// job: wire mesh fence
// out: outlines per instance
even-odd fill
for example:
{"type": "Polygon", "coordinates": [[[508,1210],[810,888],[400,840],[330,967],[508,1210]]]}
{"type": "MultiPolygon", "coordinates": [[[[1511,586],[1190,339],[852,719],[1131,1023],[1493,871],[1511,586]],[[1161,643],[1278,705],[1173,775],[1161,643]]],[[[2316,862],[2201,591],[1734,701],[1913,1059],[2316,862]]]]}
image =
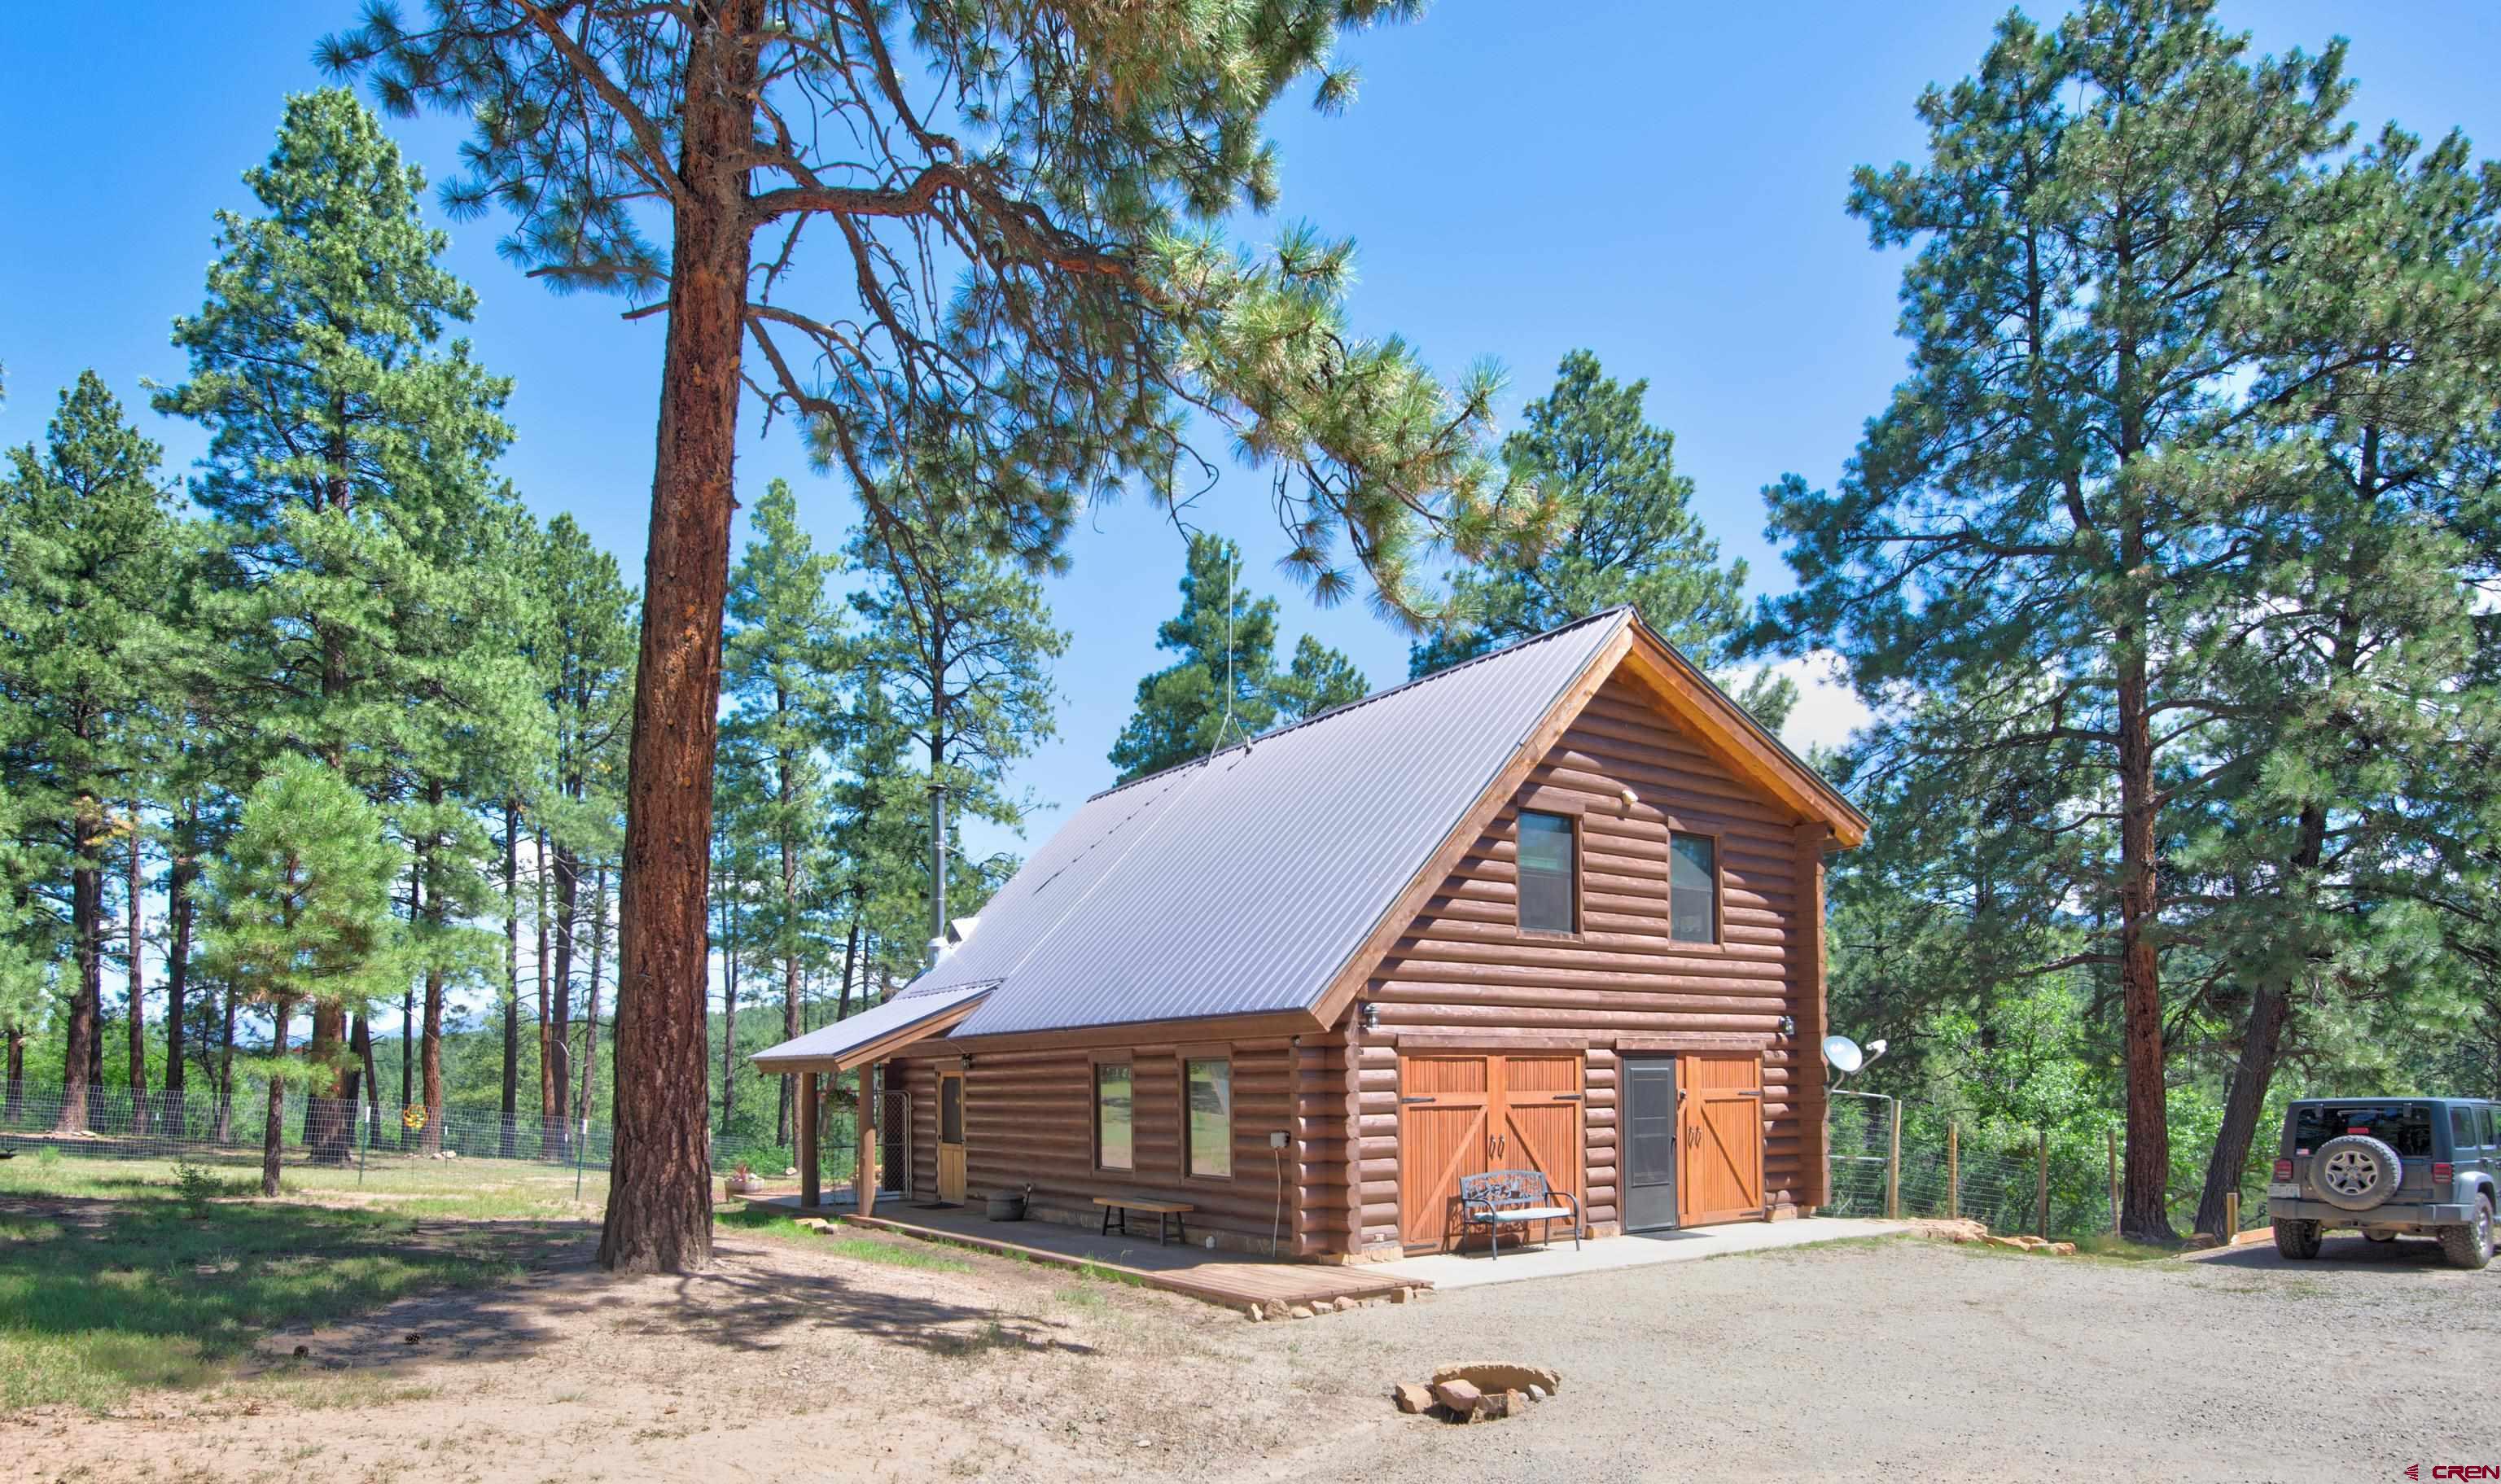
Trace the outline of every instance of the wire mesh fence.
{"type": "MultiPolygon", "coordinates": [[[[450,1106],[435,1112],[307,1094],[301,1087],[282,1086],[279,1112],[282,1168],[349,1171],[365,1179],[421,1168],[438,1180],[461,1161],[487,1171],[497,1160],[575,1171],[606,1171],[612,1163],[613,1127],[577,1118],[549,1120],[533,1109],[508,1118],[498,1110],[450,1106]]],[[[260,1164],[270,1110],[267,1081],[238,1076],[228,1097],[212,1087],[132,1095],[126,1088],[95,1087],[82,1097],[77,1116],[65,1118],[61,1087],[20,1085],[0,1102],[0,1148],[19,1153],[97,1160],[260,1164]]],[[[795,1177],[795,1149],[772,1141],[769,1128],[761,1141],[750,1133],[713,1139],[712,1167],[723,1175],[745,1165],[769,1183],[795,1177]]],[[[856,1147],[850,1110],[829,1106],[819,1126],[819,1171],[828,1182],[849,1180],[856,1147]]]]}
{"type": "MultiPolygon", "coordinates": [[[[1997,1233],[2071,1237],[2115,1231],[2121,1143],[2117,1136],[2100,1130],[1974,1130],[1881,1095],[1837,1090],[1830,1096],[1827,1144],[1832,1215],[1974,1218],[1997,1233]]],[[[2266,1224],[2263,1184],[2245,1185],[2239,1204],[2243,1230],[2266,1224]]]]}

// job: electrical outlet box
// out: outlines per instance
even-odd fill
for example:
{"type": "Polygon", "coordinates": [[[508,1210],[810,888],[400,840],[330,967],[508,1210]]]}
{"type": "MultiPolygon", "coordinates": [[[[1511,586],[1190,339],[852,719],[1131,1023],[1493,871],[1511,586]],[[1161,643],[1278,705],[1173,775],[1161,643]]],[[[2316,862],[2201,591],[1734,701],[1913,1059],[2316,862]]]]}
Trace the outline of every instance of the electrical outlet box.
{"type": "Polygon", "coordinates": [[[1272,1149],[1284,1149],[1287,1143],[1287,1134],[1283,1131],[1271,1132],[1269,1142],[1272,1149]]]}

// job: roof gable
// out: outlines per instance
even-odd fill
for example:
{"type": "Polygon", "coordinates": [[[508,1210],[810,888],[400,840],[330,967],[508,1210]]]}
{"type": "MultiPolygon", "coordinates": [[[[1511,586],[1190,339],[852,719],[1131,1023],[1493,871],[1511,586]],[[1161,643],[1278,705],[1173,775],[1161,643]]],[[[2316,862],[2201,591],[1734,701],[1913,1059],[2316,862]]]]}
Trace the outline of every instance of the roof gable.
{"type": "Polygon", "coordinates": [[[902,992],[907,997],[991,987],[950,1034],[972,1037],[1282,1012],[1331,1017],[1411,915],[1413,894],[1438,880],[1603,681],[1627,670],[1711,752],[1803,818],[1823,819],[1845,845],[1864,836],[1864,818],[1634,614],[1619,608],[1087,800],[984,907],[974,936],[902,992]]]}

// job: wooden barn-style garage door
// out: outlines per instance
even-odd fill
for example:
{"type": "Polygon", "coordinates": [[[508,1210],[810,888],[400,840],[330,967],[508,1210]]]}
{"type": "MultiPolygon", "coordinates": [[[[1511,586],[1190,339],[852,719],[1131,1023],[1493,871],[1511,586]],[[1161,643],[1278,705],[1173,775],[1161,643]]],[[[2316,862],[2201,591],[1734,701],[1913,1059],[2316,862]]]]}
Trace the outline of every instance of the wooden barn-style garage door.
{"type": "Polygon", "coordinates": [[[1409,1247],[1443,1246],[1457,1236],[1456,1204],[1460,1177],[1496,1169],[1531,1169],[1544,1173],[1551,1186],[1580,1198],[1584,1191],[1583,1056],[1576,1051],[1551,1053],[1432,1052],[1401,1057],[1400,1168],[1402,1238],[1409,1247]]]}

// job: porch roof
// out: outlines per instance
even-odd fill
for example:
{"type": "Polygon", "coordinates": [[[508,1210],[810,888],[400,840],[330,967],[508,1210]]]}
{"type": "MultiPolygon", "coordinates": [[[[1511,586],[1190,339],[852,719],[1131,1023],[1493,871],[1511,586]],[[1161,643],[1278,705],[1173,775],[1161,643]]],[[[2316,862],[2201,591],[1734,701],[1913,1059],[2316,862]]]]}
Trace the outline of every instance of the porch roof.
{"type": "Polygon", "coordinates": [[[889,999],[864,1011],[752,1055],[750,1060],[761,1074],[843,1072],[879,1059],[911,1042],[948,1031],[971,1012],[995,985],[975,983],[889,999]]]}

